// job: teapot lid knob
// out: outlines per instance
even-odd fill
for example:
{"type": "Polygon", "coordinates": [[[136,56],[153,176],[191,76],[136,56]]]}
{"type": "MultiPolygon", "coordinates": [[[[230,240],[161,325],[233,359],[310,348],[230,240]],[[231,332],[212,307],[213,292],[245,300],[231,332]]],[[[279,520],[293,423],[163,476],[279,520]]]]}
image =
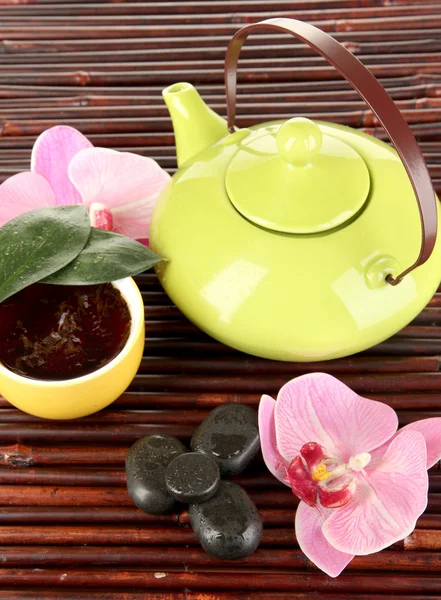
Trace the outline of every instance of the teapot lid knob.
{"type": "Polygon", "coordinates": [[[311,163],[322,147],[323,138],[322,133],[318,125],[309,119],[302,117],[294,117],[284,123],[280,128],[276,135],[276,143],[278,151],[283,159],[288,163],[294,166],[304,166],[311,163]]]}
{"type": "MultiPolygon", "coordinates": [[[[329,126],[298,116],[282,124],[276,123],[247,130],[246,137],[239,140],[226,172],[225,185],[229,199],[236,209],[249,221],[267,229],[284,233],[301,234],[321,233],[349,223],[361,210],[368,198],[370,187],[370,175],[367,165],[361,155],[345,140],[349,134],[340,131],[340,126],[329,126]]],[[[239,131],[229,137],[238,136],[239,131]]]]}

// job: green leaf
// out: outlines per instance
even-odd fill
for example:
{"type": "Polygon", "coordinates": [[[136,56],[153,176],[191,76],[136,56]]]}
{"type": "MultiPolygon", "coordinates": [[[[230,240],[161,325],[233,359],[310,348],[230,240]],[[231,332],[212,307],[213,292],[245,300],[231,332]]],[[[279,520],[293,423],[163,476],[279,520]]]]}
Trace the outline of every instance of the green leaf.
{"type": "Polygon", "coordinates": [[[81,252],[89,238],[91,228],[87,208],[81,205],[44,208],[28,212],[13,219],[0,228],[0,302],[32,284],[58,271],[67,265],[81,252]]]}
{"type": "Polygon", "coordinates": [[[59,271],[44,279],[44,283],[66,285],[87,285],[105,283],[113,281],[138,274],[150,268],[163,259],[142,244],[130,238],[114,233],[92,228],[88,242],[80,254],[68,265],[59,271]]]}

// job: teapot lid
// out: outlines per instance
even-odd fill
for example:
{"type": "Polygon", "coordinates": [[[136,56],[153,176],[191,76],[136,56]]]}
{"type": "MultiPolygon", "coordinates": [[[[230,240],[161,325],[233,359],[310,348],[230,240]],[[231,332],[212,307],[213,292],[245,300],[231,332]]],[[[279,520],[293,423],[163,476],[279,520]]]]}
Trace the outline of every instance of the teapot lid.
{"type": "Polygon", "coordinates": [[[225,183],[230,200],[239,213],[255,224],[279,232],[298,234],[310,234],[330,230],[347,222],[359,212],[367,200],[370,188],[370,175],[364,159],[349,145],[340,139],[322,132],[318,124],[306,118],[295,117],[280,125],[270,125],[251,132],[243,139],[243,131],[239,130],[229,137],[238,139],[238,149],[228,166],[225,183]]]}

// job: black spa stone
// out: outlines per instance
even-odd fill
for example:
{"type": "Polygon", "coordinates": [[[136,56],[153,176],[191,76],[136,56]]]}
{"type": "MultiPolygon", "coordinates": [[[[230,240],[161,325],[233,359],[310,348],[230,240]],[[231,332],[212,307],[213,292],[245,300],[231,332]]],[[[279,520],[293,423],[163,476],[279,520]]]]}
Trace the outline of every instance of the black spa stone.
{"type": "Polygon", "coordinates": [[[140,438],[129,450],[126,461],[126,476],[128,492],[134,503],[145,512],[153,514],[163,514],[172,510],[175,504],[175,499],[168,493],[165,480],[165,474],[167,467],[172,460],[185,452],[185,448],[181,442],[172,436],[164,435],[154,435],[140,438]]]}
{"type": "Polygon", "coordinates": [[[168,491],[176,500],[185,503],[199,503],[204,502],[211,498],[216,492],[220,483],[220,471],[216,462],[211,458],[203,454],[193,452],[178,456],[169,464],[166,470],[166,483],[168,491]]]}
{"type": "Polygon", "coordinates": [[[262,537],[262,521],[259,512],[245,491],[239,486],[229,481],[222,481],[218,491],[210,500],[201,504],[191,504],[189,508],[190,521],[194,531],[205,551],[218,559],[233,560],[247,557],[253,553],[258,547],[262,537]]]}
{"type": "Polygon", "coordinates": [[[191,449],[209,456],[216,460],[224,477],[241,473],[256,455],[260,448],[257,413],[255,410],[245,405],[237,404],[226,404],[215,409],[210,413],[196,430],[191,440],[191,449]]]}

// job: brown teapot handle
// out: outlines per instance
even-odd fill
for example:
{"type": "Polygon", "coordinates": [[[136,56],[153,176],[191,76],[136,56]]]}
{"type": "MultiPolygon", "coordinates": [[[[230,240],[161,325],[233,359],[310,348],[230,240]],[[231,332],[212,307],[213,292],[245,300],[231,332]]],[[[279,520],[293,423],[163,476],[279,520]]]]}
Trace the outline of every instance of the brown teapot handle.
{"type": "Polygon", "coordinates": [[[275,18],[242,27],[232,38],[227,49],[225,61],[225,81],[229,132],[234,132],[236,105],[237,64],[241,48],[250,33],[274,31],[289,33],[309,45],[327,60],[342,75],[364,100],[379,120],[399,154],[406,170],[415,193],[419,208],[422,230],[422,242],[420,252],[416,262],[406,269],[395,278],[389,275],[387,281],[392,285],[398,284],[404,276],[427,261],[433,250],[436,241],[437,229],[437,215],[436,198],[424,158],[412,132],[401,113],[389,95],[373,75],[351,52],[329,35],[311,24],[292,19],[282,18],[275,18]]]}

